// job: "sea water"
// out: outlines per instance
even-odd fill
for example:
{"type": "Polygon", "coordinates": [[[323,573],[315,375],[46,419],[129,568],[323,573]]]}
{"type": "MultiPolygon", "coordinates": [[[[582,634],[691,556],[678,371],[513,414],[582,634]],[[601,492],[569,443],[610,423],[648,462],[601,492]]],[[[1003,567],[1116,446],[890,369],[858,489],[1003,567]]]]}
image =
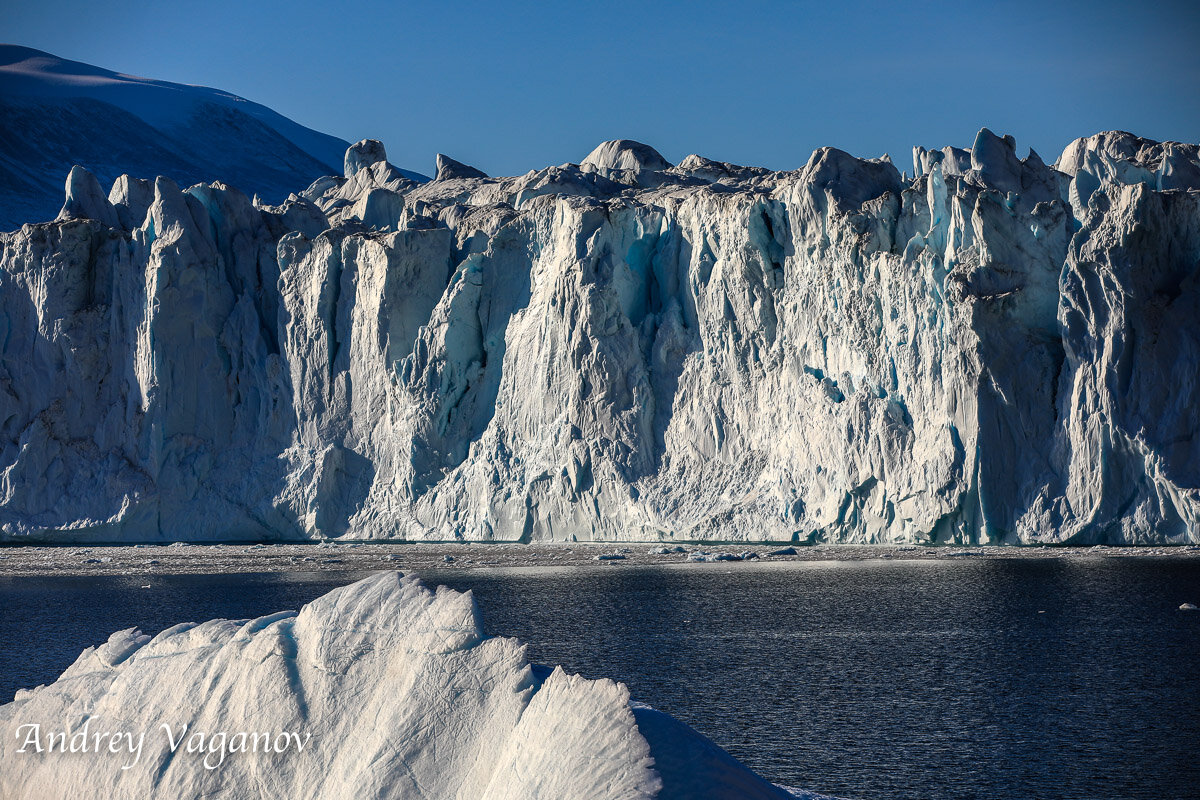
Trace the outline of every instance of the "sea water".
{"type": "MultiPolygon", "coordinates": [[[[441,570],[421,574],[428,581],[475,592],[489,631],[529,642],[531,659],[592,677],[610,677],[628,683],[635,698],[678,716],[772,781],[851,798],[1196,798],[1200,790],[1200,612],[1182,612],[1180,603],[1200,601],[1200,561],[1168,558],[979,558],[936,560],[702,564],[659,567],[616,565],[566,569],[441,570]]],[[[183,576],[0,578],[0,702],[10,701],[16,688],[51,682],[86,646],[102,642],[115,630],[135,626],[150,634],[180,621],[252,617],[300,605],[364,573],[183,576]]]]}

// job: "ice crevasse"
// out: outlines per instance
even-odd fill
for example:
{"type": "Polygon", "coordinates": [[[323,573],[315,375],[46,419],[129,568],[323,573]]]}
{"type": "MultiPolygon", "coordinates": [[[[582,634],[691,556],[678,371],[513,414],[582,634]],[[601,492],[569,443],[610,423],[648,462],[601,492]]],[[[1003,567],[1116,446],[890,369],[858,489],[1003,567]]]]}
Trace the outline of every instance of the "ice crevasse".
{"type": "Polygon", "coordinates": [[[324,177],[278,206],[257,205],[231,186],[120,178],[107,194],[84,169],[72,170],[60,218],[0,235],[0,538],[9,541],[125,541],[344,538],[471,541],[618,540],[892,543],[1200,543],[1200,326],[1200,157],[1195,146],[1109,132],[1072,142],[1053,167],[984,128],[969,149],[914,150],[911,178],[892,164],[822,147],[798,171],[776,172],[690,156],[675,166],[644,143],[608,141],[580,161],[511,177],[492,177],[443,155],[436,180],[418,184],[390,164],[380,142],[361,141],[347,152],[344,175],[324,177]]]}

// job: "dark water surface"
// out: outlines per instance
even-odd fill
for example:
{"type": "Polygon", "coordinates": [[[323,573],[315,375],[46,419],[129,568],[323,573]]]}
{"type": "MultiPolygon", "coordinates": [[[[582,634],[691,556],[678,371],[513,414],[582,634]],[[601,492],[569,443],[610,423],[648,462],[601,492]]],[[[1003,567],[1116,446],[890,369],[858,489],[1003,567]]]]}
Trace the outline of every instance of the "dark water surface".
{"type": "MultiPolygon", "coordinates": [[[[1150,558],[988,559],[935,561],[808,562],[779,565],[705,564],[676,568],[617,566],[557,571],[508,570],[426,573],[427,580],[474,591],[490,631],[527,640],[533,660],[628,683],[635,697],[685,720],[771,780],[850,798],[1074,798],[1200,798],[1200,612],[1179,612],[1182,601],[1200,602],[1200,561],[1150,558]]],[[[180,621],[252,617],[300,605],[361,573],[134,577],[0,578],[0,702],[9,701],[17,687],[50,682],[88,645],[103,642],[112,631],[136,625],[151,633],[180,621]]]]}

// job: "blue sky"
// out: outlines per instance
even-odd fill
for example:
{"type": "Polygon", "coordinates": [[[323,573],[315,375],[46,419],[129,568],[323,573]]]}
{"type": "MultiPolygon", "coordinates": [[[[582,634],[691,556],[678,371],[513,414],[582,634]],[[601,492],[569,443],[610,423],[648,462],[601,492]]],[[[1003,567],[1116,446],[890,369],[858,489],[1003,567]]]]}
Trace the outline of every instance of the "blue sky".
{"type": "Polygon", "coordinates": [[[693,152],[722,160],[786,169],[801,166],[815,147],[830,144],[864,157],[890,152],[900,168],[910,164],[912,144],[969,146],[979,126],[1016,136],[1021,154],[1032,145],[1049,163],[1070,139],[1113,127],[1160,139],[1200,141],[1200,1],[1068,2],[765,2],[483,2],[373,3],[300,0],[284,3],[260,1],[6,0],[0,10],[0,39],[131,74],[222,88],[269,106],[299,122],[349,140],[381,138],[394,164],[430,173],[438,151],[496,174],[517,174],[540,166],[580,160],[597,142],[630,137],[652,144],[674,162],[693,152]]]}

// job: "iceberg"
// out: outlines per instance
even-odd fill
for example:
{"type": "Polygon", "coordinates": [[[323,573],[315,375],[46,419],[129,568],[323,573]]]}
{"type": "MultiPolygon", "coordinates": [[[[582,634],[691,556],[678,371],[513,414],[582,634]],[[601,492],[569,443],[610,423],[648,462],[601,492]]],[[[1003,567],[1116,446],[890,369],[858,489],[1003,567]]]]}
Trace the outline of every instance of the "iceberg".
{"type": "Polygon", "coordinates": [[[365,139],[346,151],[343,174],[324,176],[275,205],[254,201],[228,184],[117,179],[108,193],[81,168],[71,171],[59,219],[0,235],[0,533],[4,542],[238,540],[583,541],[756,544],[1182,544],[1200,541],[1200,383],[1190,378],[1200,360],[1200,157],[1197,146],[1109,132],[1072,142],[1053,166],[985,127],[968,148],[915,149],[911,179],[892,163],[822,147],[799,170],[776,172],[690,155],[675,166],[650,146],[625,139],[602,143],[579,162],[494,178],[442,155],[436,181],[417,181],[390,163],[382,143],[365,139]]]}
{"type": "Polygon", "coordinates": [[[54,684],[25,691],[0,709],[0,796],[7,798],[102,798],[106,800],[203,797],[436,798],[742,798],[818,797],[784,790],[755,775],[711,742],[668,715],[631,701],[625,685],[532,666],[518,641],[486,635],[472,594],[427,587],[412,577],[388,571],[335,590],[294,612],[276,613],[253,620],[222,620],[176,625],[152,637],[135,630],[118,631],[105,644],[85,650],[54,684]]]}

